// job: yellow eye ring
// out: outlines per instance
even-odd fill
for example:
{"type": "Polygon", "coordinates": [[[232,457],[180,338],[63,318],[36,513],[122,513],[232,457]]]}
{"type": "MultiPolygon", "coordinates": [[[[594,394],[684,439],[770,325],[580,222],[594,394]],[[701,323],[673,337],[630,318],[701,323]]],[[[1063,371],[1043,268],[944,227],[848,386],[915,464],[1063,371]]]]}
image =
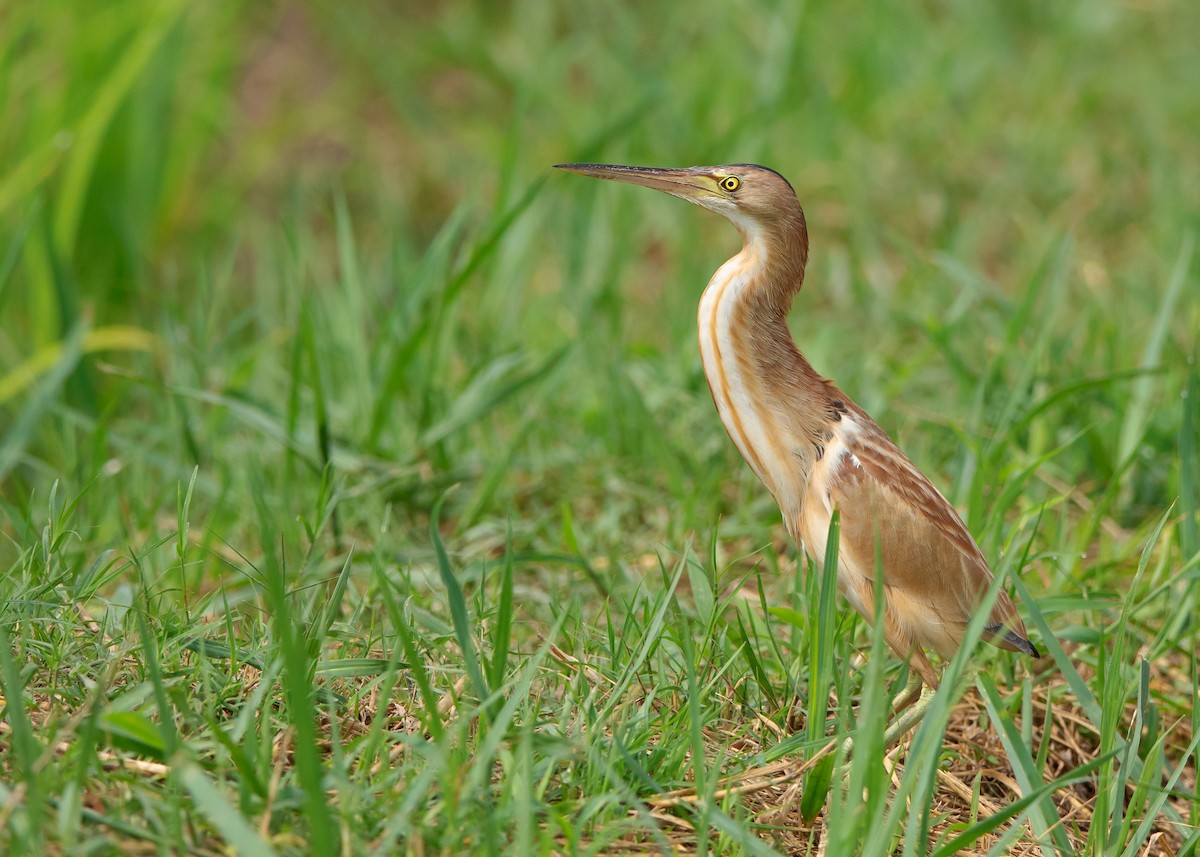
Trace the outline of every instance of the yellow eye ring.
{"type": "Polygon", "coordinates": [[[740,186],[740,179],[735,176],[730,175],[725,177],[719,182],[719,186],[728,192],[736,191],[740,186]]]}

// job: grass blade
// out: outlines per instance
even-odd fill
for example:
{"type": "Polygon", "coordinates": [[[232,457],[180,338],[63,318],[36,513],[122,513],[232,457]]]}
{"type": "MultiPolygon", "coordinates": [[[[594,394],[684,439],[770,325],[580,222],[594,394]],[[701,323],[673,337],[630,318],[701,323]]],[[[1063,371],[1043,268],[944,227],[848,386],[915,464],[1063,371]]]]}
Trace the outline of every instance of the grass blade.
{"type": "MultiPolygon", "coordinates": [[[[1188,233],[1184,239],[1158,309],[1151,335],[1145,346],[1138,367],[1148,371],[1159,363],[1171,323],[1176,318],[1176,305],[1188,280],[1195,243],[1195,233],[1188,233]]],[[[1141,441],[1153,409],[1149,407],[1149,400],[1154,391],[1154,377],[1147,375],[1134,382],[1131,399],[1124,411],[1125,418],[1122,424],[1118,447],[1118,462],[1125,462],[1132,456],[1141,441]]]]}
{"type": "Polygon", "coordinates": [[[13,771],[25,789],[24,805],[27,816],[26,830],[32,843],[41,842],[41,835],[44,800],[36,767],[42,751],[25,706],[25,684],[13,658],[11,640],[5,623],[0,621],[0,683],[4,696],[4,718],[11,730],[12,740],[13,771]]]}
{"type": "Polygon", "coordinates": [[[265,566],[263,572],[274,634],[284,667],[281,678],[288,720],[295,733],[294,745],[296,773],[301,788],[309,830],[309,847],[314,854],[333,854],[338,842],[335,818],[325,797],[324,782],[324,764],[319,753],[316,731],[317,711],[313,684],[314,652],[309,650],[309,637],[301,630],[288,592],[286,576],[281,562],[274,554],[269,514],[266,510],[263,489],[260,483],[254,490],[260,512],[265,566]]]}
{"type": "Polygon", "coordinates": [[[488,686],[480,666],[477,646],[472,631],[466,600],[444,547],[438,527],[440,511],[445,498],[444,494],[434,507],[430,521],[430,537],[435,549],[440,576],[445,589],[458,645],[462,654],[467,675],[480,702],[487,700],[489,696],[488,686]]]}
{"type": "MultiPolygon", "coordinates": [[[[996,687],[989,676],[982,674],[977,679],[976,685],[982,696],[991,721],[1013,767],[1014,774],[1024,795],[1034,794],[1042,782],[1041,773],[1037,770],[1033,759],[1023,741],[1019,730],[1004,711],[996,687]]],[[[1031,825],[1045,857],[1059,857],[1075,853],[1072,847],[1053,802],[1047,797],[1030,805],[1029,814],[1031,825]]]]}
{"type": "Polygon", "coordinates": [[[193,763],[185,762],[177,770],[177,776],[192,797],[197,807],[221,834],[226,842],[242,857],[273,857],[277,853],[250,825],[213,784],[199,767],[193,763]]]}
{"type": "Polygon", "coordinates": [[[496,610],[495,627],[492,643],[492,661],[490,673],[490,687],[499,687],[503,683],[506,672],[510,646],[513,616],[513,555],[512,530],[510,522],[506,536],[504,560],[501,565],[500,596],[496,610]]]}
{"type": "Polygon", "coordinates": [[[57,362],[38,382],[16,418],[0,439],[0,484],[4,483],[7,476],[16,465],[31,439],[43,414],[52,406],[54,398],[78,365],[83,353],[83,344],[86,332],[82,325],[78,325],[66,339],[57,355],[57,362]]]}
{"type": "Polygon", "coordinates": [[[140,33],[126,48],[106,79],[95,91],[90,107],[74,131],[74,142],[65,162],[54,222],[54,238],[57,251],[66,258],[72,254],[80,225],[88,186],[102,142],[113,117],[171,29],[187,7],[184,3],[172,0],[157,4],[152,14],[145,19],[140,33]]]}

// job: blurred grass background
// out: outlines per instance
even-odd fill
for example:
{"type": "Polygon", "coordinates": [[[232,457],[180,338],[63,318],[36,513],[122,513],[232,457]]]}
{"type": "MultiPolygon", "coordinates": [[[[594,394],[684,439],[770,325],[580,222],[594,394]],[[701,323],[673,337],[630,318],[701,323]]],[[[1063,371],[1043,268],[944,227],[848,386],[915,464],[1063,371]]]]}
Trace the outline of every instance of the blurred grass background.
{"type": "MultiPolygon", "coordinates": [[[[962,511],[988,555],[1020,577],[1065,647],[1056,701],[1091,688],[1097,752],[1121,747],[1160,708],[1129,777],[1191,771],[1164,799],[1195,790],[1193,746],[1149,752],[1169,724],[1194,723],[1199,518],[1196,236],[1200,220],[1199,8],[1183,2],[841,4],[229,3],[0,3],[0,512],[6,720],[0,817],[11,847],[80,853],[132,847],[249,853],[481,848],[573,852],[633,841],[747,852],[792,841],[748,822],[755,808],[713,799],[674,827],[639,808],[645,796],[686,784],[715,788],[712,771],[779,742],[751,711],[785,730],[793,698],[806,695],[811,596],[769,497],[741,462],[713,413],[694,344],[694,306],[709,275],[737,246],[725,222],[650,195],[550,174],[550,164],[581,159],[664,166],[761,161],[788,175],[808,213],[814,256],[792,323],[802,350],[879,420],[962,511]],[[160,780],[112,761],[117,751],[169,765],[160,780]],[[432,506],[442,497],[443,564],[430,531],[432,506]],[[644,689],[659,686],[674,702],[649,704],[644,689]]],[[[1068,826],[1070,846],[1113,854],[1151,841],[1121,824],[1176,811],[1093,792],[1103,823],[1068,826]]],[[[871,634],[843,614],[838,635],[836,730],[850,730],[865,678],[846,665],[871,634]]],[[[1012,694],[989,728],[1030,718],[1034,684],[1010,661],[994,660],[1012,694]]],[[[891,816],[882,839],[832,839],[827,852],[897,848],[904,818],[891,816]]],[[[948,833],[929,817],[904,847],[948,833]]]]}

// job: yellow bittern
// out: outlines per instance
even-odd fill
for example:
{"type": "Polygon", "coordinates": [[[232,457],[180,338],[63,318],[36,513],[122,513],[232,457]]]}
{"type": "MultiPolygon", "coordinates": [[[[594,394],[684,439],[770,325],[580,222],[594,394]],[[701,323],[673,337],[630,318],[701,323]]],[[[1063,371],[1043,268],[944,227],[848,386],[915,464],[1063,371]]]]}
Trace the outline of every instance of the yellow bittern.
{"type": "MultiPolygon", "coordinates": [[[[993,577],[984,556],[954,508],[865,411],[810,366],[793,341],[785,318],[804,279],[809,247],[805,215],[789,182],[771,169],[749,164],[671,169],[576,163],[557,166],[573,173],[657,189],[725,216],[740,232],[744,247],[716,271],[700,299],[698,318],[700,354],[710,390],[724,427],[750,467],[777,500],[789,533],[817,563],[824,557],[830,522],[836,509],[841,521],[837,575],[839,591],[869,620],[874,612],[877,567],[882,571],[884,613],[882,625],[889,646],[910,664],[914,680],[907,695],[909,703],[922,678],[932,691],[938,679],[924,651],[929,648],[948,659],[960,646],[968,623],[978,609],[993,577]]],[[[984,638],[998,647],[1039,657],[1010,598],[1001,590],[984,627],[984,638]]]]}

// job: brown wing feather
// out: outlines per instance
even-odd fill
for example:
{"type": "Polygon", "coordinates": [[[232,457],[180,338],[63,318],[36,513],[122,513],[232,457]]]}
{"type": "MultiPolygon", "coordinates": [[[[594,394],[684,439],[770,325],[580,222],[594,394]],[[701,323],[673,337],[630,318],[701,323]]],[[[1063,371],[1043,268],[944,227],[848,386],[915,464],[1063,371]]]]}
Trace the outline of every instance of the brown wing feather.
{"type": "MultiPolygon", "coordinates": [[[[847,559],[854,562],[860,575],[873,580],[877,545],[881,552],[890,609],[896,612],[898,623],[913,629],[914,642],[932,646],[945,657],[956,651],[967,625],[993,579],[988,564],[961,519],[949,503],[870,418],[860,410],[854,415],[860,431],[847,440],[846,451],[828,484],[831,499],[842,515],[841,543],[847,559]]],[[[1001,591],[993,607],[984,637],[1001,648],[1035,654],[1012,600],[1001,591]]]]}

